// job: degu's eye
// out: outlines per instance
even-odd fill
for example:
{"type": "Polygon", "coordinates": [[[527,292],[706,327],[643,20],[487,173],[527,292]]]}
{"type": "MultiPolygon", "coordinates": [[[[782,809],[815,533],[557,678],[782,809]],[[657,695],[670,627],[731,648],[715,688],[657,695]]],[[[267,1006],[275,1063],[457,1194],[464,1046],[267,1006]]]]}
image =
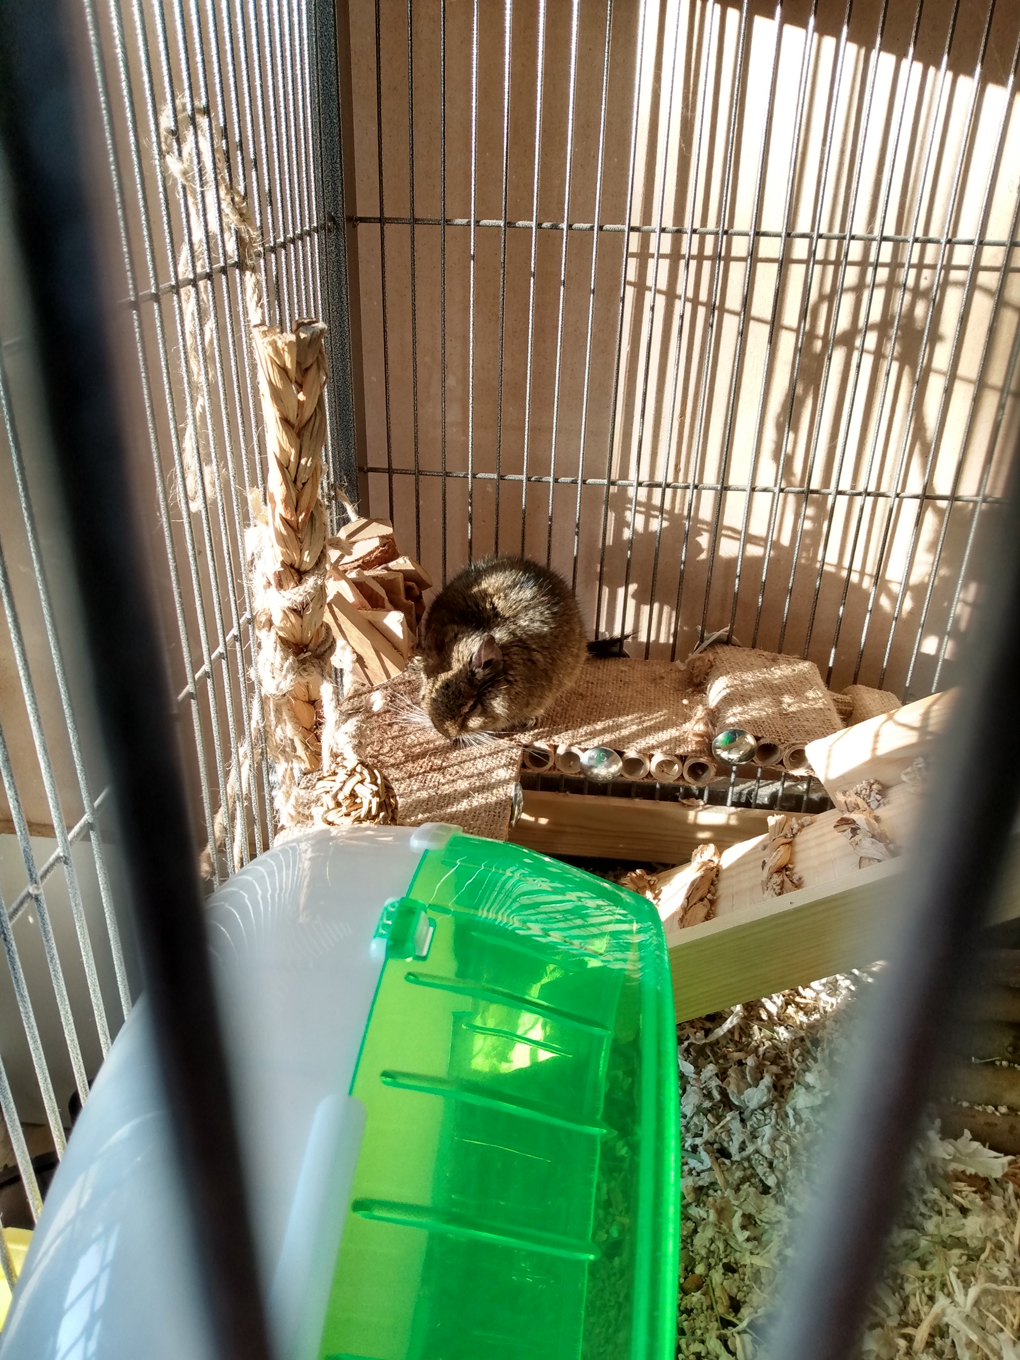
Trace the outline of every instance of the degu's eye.
{"type": "Polygon", "coordinates": [[[461,708],[461,716],[464,717],[468,716],[477,706],[476,700],[471,699],[461,708]]]}

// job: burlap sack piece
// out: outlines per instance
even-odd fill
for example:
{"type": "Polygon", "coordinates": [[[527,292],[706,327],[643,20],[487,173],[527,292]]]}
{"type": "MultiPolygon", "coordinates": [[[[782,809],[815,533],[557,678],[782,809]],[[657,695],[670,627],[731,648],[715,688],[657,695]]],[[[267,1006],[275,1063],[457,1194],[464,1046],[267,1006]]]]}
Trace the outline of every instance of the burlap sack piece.
{"type": "Polygon", "coordinates": [[[849,724],[851,720],[851,716],[853,709],[853,701],[851,697],[845,694],[829,691],[829,696],[836,710],[844,724],[849,724]]]}
{"type": "Polygon", "coordinates": [[[732,727],[744,729],[756,737],[777,743],[782,746],[805,743],[841,730],[843,723],[814,663],[797,658],[734,646],[719,646],[705,653],[713,659],[705,682],[705,697],[715,716],[718,730],[732,727]]]}
{"type": "Polygon", "coordinates": [[[621,659],[587,661],[572,689],[560,697],[531,736],[533,740],[582,748],[603,745],[619,750],[658,751],[684,755],[707,754],[714,731],[711,714],[706,711],[704,695],[687,688],[682,670],[669,662],[621,659]]]}
{"type": "Polygon", "coordinates": [[[901,700],[891,692],[855,684],[844,688],[843,697],[849,699],[851,704],[851,712],[846,724],[853,725],[884,713],[891,712],[902,706],[901,700]]]}
{"type": "Polygon", "coordinates": [[[397,797],[399,825],[419,825],[428,821],[449,822],[472,834],[504,840],[508,834],[513,786],[519,776],[522,737],[504,737],[477,746],[454,747],[430,725],[418,706],[420,679],[413,667],[381,686],[349,695],[341,708],[340,741],[348,741],[357,756],[385,773],[397,797]]]}

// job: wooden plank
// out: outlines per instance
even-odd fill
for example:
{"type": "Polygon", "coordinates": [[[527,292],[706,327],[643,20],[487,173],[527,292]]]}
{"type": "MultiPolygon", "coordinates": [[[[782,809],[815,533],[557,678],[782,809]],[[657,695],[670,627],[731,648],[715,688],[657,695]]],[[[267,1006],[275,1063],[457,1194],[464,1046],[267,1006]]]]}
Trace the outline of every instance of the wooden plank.
{"type": "MultiPolygon", "coordinates": [[[[32,820],[28,822],[29,836],[55,839],[56,834],[51,822],[41,822],[32,820]]],[[[10,814],[5,809],[0,809],[0,835],[16,835],[16,829],[14,821],[10,814]]]]}
{"type": "MultiPolygon", "coordinates": [[[[835,824],[844,814],[837,809],[816,816],[811,824],[800,831],[793,843],[793,867],[803,878],[805,888],[816,889],[827,883],[838,882],[859,869],[860,853],[841,832],[835,829],[835,824]]],[[[763,837],[728,849],[722,856],[717,891],[715,916],[720,917],[761,900],[761,851],[766,841],[763,837]]],[[[908,842],[922,797],[900,782],[889,790],[886,804],[875,811],[876,821],[901,846],[908,842]]]]}
{"type": "Polygon", "coordinates": [[[509,834],[510,841],[546,854],[643,861],[679,865],[688,860],[696,845],[710,841],[722,848],[761,834],[768,827],[766,811],[711,806],[688,808],[672,803],[638,799],[524,791],[524,812],[509,834]]]}
{"type": "MultiPolygon", "coordinates": [[[[837,881],[792,892],[682,930],[669,923],[666,930],[678,1020],[689,1019],[874,962],[885,955],[902,920],[903,858],[854,871],[837,881]]],[[[1014,839],[1005,886],[989,916],[992,923],[1020,916],[1020,844],[1014,839]]]]}
{"type": "Polygon", "coordinates": [[[942,1136],[948,1138],[959,1137],[968,1130],[974,1138],[997,1151],[1011,1156],[1020,1154],[1020,1114],[1002,1114],[968,1108],[946,1102],[941,1102],[929,1108],[930,1112],[941,1121],[942,1136]]]}
{"type": "Polygon", "coordinates": [[[930,696],[809,743],[807,753],[811,766],[831,796],[865,779],[873,779],[887,787],[898,782],[903,772],[917,756],[929,755],[937,738],[946,729],[955,701],[956,689],[930,696]]]}

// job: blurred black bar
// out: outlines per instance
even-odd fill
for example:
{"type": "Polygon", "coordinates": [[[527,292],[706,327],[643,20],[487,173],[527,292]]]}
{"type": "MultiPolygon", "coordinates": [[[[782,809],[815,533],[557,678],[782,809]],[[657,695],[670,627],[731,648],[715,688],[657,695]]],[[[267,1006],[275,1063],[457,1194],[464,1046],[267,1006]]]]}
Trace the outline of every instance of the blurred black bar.
{"type": "Polygon", "coordinates": [[[0,0],[0,132],[18,241],[25,268],[55,455],[56,490],[63,503],[82,604],[83,625],[115,805],[125,876],[130,891],[160,1060],[217,1350],[221,1360],[268,1360],[270,1356],[223,1045],[219,1030],[193,842],[173,724],[173,704],[129,487],[129,467],[107,340],[97,244],[92,238],[70,52],[71,16],[54,0],[0,0]]]}
{"type": "Polygon", "coordinates": [[[1020,680],[1020,450],[1016,450],[1010,474],[1012,491],[1002,514],[997,552],[989,555],[977,627],[966,641],[966,669],[951,728],[934,759],[912,861],[898,881],[906,923],[841,1084],[829,1152],[818,1169],[813,1201],[782,1288],[780,1312],[766,1347],[767,1360],[844,1360],[857,1353],[868,1302],[882,1262],[884,1242],[902,1202],[903,1180],[939,1057],[939,1045],[952,1020],[959,995],[969,981],[982,926],[1002,878],[1020,794],[1020,765],[1010,758],[981,760],[981,778],[973,779],[974,753],[1001,750],[1003,720],[1014,710],[1020,680]]]}

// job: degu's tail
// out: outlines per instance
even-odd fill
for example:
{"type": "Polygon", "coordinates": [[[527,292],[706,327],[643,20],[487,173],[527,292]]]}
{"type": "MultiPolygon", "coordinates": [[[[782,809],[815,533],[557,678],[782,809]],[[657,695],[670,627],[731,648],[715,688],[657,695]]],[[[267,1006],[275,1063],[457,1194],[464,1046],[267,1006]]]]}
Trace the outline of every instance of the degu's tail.
{"type": "Polygon", "coordinates": [[[587,643],[588,653],[593,657],[600,659],[625,658],[629,655],[624,649],[623,644],[633,634],[626,634],[593,640],[587,643]]]}

